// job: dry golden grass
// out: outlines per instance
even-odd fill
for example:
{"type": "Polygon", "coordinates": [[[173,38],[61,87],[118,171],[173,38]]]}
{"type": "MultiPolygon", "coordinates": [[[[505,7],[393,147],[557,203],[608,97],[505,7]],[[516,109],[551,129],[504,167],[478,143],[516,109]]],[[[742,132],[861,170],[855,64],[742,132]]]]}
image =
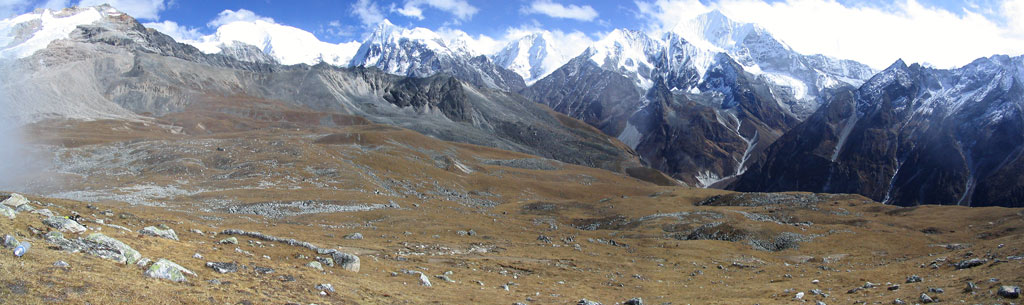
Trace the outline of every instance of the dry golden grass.
{"type": "Polygon", "coordinates": [[[727,191],[655,185],[612,172],[558,163],[555,170],[533,170],[488,164],[487,160],[525,159],[533,156],[489,148],[440,141],[403,129],[353,120],[335,127],[309,126],[298,120],[267,121],[203,112],[148,123],[100,122],[48,122],[32,127],[37,142],[89,149],[127,143],[143,157],[131,164],[142,169],[129,174],[60,175],[63,189],[115,191],[137,185],[175,185],[190,192],[158,198],[163,207],[126,204],[114,199],[91,203],[31,196],[62,216],[73,212],[138,231],[145,226],[165,224],[177,231],[180,242],[142,235],[88,222],[90,227],[125,242],[150,259],[167,258],[197,273],[184,284],[149,278],[138,268],[82,254],[57,251],[29,231],[29,227],[44,228],[40,216],[23,212],[14,220],[0,219],[0,232],[30,241],[34,248],[23,258],[0,254],[0,304],[68,303],[73,304],[287,304],[573,304],[582,298],[613,304],[641,296],[647,304],[792,304],[795,292],[806,292],[805,300],[821,300],[829,304],[890,304],[897,297],[912,303],[929,287],[943,287],[946,293],[935,295],[945,303],[982,303],[1005,302],[993,294],[1000,284],[1024,285],[1024,262],[1006,257],[1024,254],[1024,214],[1020,209],[944,207],[897,208],[870,202],[858,196],[828,197],[808,207],[784,206],[757,207],[697,206],[697,202],[727,191]],[[683,212],[717,213],[732,230],[768,237],[783,232],[820,236],[793,248],[775,252],[756,250],[746,242],[676,239],[674,234],[688,232],[709,219],[644,216],[683,212]],[[328,267],[324,273],[303,266],[317,255],[311,250],[276,243],[250,244],[251,238],[240,237],[238,248],[254,255],[236,253],[236,246],[215,244],[227,236],[197,235],[191,229],[214,232],[235,228],[304,241],[357,254],[362,259],[359,273],[328,267]],[[265,202],[315,200],[340,204],[399,204],[400,209],[285,215],[231,214],[226,206],[248,206],[265,202]],[[250,269],[222,275],[204,266],[207,260],[273,268],[276,272],[259,276],[250,269]],[[956,271],[950,262],[991,255],[987,265],[956,271]],[[739,212],[771,215],[792,223],[811,222],[810,226],[754,221],[739,212]],[[415,276],[401,273],[402,268],[428,274],[434,287],[422,287],[415,276]],[[313,286],[330,282],[338,292],[322,297],[313,286]],[[967,281],[975,281],[982,289],[975,295],[960,292],[967,281]],[[611,223],[596,230],[573,228],[597,222],[611,223]],[[869,281],[883,286],[846,294],[869,281]],[[965,243],[969,247],[950,251],[938,244],[965,243]],[[923,283],[903,284],[911,273],[925,278],[923,283]],[[936,270],[925,266],[940,257],[949,260],[936,270]],[[433,277],[451,270],[454,284],[433,277]],[[66,270],[51,266],[59,259],[72,265],[66,270]],[[345,235],[360,232],[364,240],[344,240],[345,235]],[[810,289],[822,289],[829,298],[810,295],[810,289]],[[886,291],[886,282],[901,284],[900,290],[886,291]],[[485,199],[498,204],[493,207],[475,205],[485,199]],[[475,237],[456,234],[472,228],[475,237]],[[629,245],[615,247],[597,239],[629,245]],[[296,281],[279,281],[286,274],[296,281]],[[170,146],[182,150],[160,152],[170,146]],[[553,242],[537,240],[543,234],[553,242]]]}

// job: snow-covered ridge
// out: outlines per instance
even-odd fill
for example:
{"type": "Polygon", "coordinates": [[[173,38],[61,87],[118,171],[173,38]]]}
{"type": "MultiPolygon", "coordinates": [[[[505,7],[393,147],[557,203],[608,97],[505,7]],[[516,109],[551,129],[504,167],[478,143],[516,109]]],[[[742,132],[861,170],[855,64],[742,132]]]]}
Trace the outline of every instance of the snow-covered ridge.
{"type": "Polygon", "coordinates": [[[288,65],[299,64],[307,64],[311,65],[323,62],[335,65],[346,65],[355,53],[359,43],[352,42],[348,43],[334,44],[321,41],[311,33],[294,27],[282,25],[262,20],[236,21],[219,26],[214,34],[205,36],[195,41],[186,40],[182,41],[196,47],[207,54],[220,53],[222,49],[235,43],[242,43],[254,46],[275,59],[282,64],[288,65]]]}
{"type": "Polygon", "coordinates": [[[46,9],[6,19],[0,20],[0,58],[22,58],[30,56],[36,52],[47,47],[53,41],[67,38],[80,25],[85,25],[94,23],[109,15],[117,15],[122,14],[107,5],[97,7],[73,8],[56,11],[46,9]]]}
{"type": "Polygon", "coordinates": [[[497,53],[491,56],[495,63],[522,76],[528,85],[529,85],[546,76],[566,63],[571,59],[569,55],[551,43],[554,39],[549,32],[537,32],[514,40],[497,53]]]}
{"type": "Polygon", "coordinates": [[[655,67],[654,61],[662,48],[660,42],[653,39],[644,33],[638,31],[615,29],[588,49],[589,58],[598,65],[610,70],[614,70],[636,81],[641,88],[647,89],[654,85],[650,77],[655,67]]]}

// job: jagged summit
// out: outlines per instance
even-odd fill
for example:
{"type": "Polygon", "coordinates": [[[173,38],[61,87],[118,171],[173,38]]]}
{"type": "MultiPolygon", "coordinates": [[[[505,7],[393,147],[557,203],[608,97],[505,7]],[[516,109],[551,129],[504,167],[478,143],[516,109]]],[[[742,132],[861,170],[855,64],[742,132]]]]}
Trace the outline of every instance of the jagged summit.
{"type": "Polygon", "coordinates": [[[606,69],[618,72],[636,81],[639,87],[646,89],[653,86],[652,73],[655,68],[657,57],[662,49],[661,43],[642,32],[624,29],[616,29],[587,49],[587,54],[593,62],[606,69]]]}
{"type": "Polygon", "coordinates": [[[563,65],[569,60],[570,55],[559,49],[552,43],[554,39],[549,32],[537,32],[529,34],[511,42],[498,52],[492,56],[495,63],[515,72],[523,77],[527,84],[531,84],[544,77],[563,65]]]}
{"type": "Polygon", "coordinates": [[[473,56],[467,47],[467,42],[458,40],[447,41],[438,34],[428,29],[418,27],[409,29],[395,25],[386,20],[381,22],[361,45],[349,65],[355,67],[375,67],[387,73],[406,76],[425,77],[440,73],[446,73],[478,86],[499,89],[507,91],[517,91],[527,86],[521,76],[498,65],[482,56],[473,56]]]}

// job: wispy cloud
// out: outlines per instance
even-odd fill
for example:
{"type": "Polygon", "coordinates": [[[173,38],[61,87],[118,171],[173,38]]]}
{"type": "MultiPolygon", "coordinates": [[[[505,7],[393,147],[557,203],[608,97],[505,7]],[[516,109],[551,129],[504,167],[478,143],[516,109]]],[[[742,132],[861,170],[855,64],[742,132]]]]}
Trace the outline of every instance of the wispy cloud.
{"type": "Polygon", "coordinates": [[[477,13],[479,9],[471,5],[464,0],[409,0],[401,7],[394,8],[394,11],[402,15],[422,20],[424,19],[423,12],[423,7],[425,6],[440,10],[452,14],[459,20],[467,20],[477,13]]]}
{"type": "Polygon", "coordinates": [[[540,14],[555,18],[572,19],[582,21],[591,21],[598,17],[598,12],[592,7],[588,5],[565,5],[548,0],[535,0],[528,6],[522,8],[522,12],[529,14],[540,14]]]}
{"type": "Polygon", "coordinates": [[[359,0],[351,5],[351,14],[357,17],[363,25],[371,26],[379,23],[385,19],[383,14],[375,2],[368,0],[359,0]]]}
{"type": "Polygon", "coordinates": [[[230,10],[225,10],[219,13],[217,17],[209,22],[207,25],[211,27],[218,27],[232,22],[241,21],[248,22],[260,20],[270,23],[275,23],[275,21],[271,18],[258,15],[251,11],[244,9],[240,9],[236,11],[230,10]]]}

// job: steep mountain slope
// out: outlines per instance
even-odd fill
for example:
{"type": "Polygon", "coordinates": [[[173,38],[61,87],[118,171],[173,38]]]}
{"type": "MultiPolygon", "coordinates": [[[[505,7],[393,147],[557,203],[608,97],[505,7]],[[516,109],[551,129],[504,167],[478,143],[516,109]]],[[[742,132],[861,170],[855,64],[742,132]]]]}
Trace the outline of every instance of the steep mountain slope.
{"type": "Polygon", "coordinates": [[[438,34],[423,28],[406,29],[396,26],[385,20],[375,28],[367,40],[362,43],[349,65],[355,67],[374,67],[391,74],[415,77],[426,77],[441,73],[448,74],[479,87],[493,88],[513,92],[520,90],[526,86],[521,76],[496,64],[484,55],[472,56],[463,43],[446,41],[438,34]]]}
{"type": "Polygon", "coordinates": [[[858,86],[876,73],[872,68],[854,61],[835,59],[820,55],[803,55],[796,52],[762,28],[754,24],[734,22],[716,9],[689,20],[682,22],[672,29],[671,33],[679,36],[701,49],[727,53],[748,71],[757,75],[771,85],[776,99],[784,109],[801,119],[805,118],[827,99],[826,91],[848,85],[858,86]]]}
{"type": "Polygon", "coordinates": [[[651,165],[679,179],[698,186],[720,185],[745,171],[755,157],[784,132],[796,124],[800,117],[786,101],[813,100],[830,96],[837,89],[859,80],[834,81],[827,88],[796,81],[792,73],[814,75],[803,79],[827,79],[835,75],[822,72],[824,68],[808,68],[814,63],[835,61],[824,57],[799,55],[772,38],[766,32],[749,24],[737,24],[715,12],[700,16],[687,27],[682,25],[676,29],[701,29],[700,40],[695,44],[683,36],[693,34],[683,31],[666,33],[659,41],[637,31],[616,30],[564,66],[524,90],[523,94],[558,111],[582,120],[621,140],[635,149],[651,165]],[[793,88],[818,88],[812,93],[780,87],[778,79],[793,79],[793,88]],[[774,46],[769,55],[750,57],[750,50],[760,50],[760,45],[774,46]],[[781,63],[788,59],[793,66],[783,70],[781,63]],[[761,66],[771,68],[773,72],[766,72],[761,66]],[[746,40],[737,44],[730,39],[746,40]],[[728,50],[718,45],[731,46],[728,50]]]}
{"type": "Polygon", "coordinates": [[[736,183],[736,190],[795,190],[858,193],[880,201],[896,205],[942,204],[1024,206],[1024,184],[1015,173],[1022,165],[1024,114],[1024,60],[1020,57],[995,56],[979,59],[964,67],[951,70],[930,69],[916,64],[908,66],[899,60],[857,89],[840,93],[805,122],[774,143],[763,159],[736,183]]]}
{"type": "MultiPolygon", "coordinates": [[[[65,39],[55,40],[45,48],[9,65],[13,73],[5,73],[3,93],[18,103],[17,110],[30,121],[47,117],[139,119],[150,116],[164,116],[202,105],[215,97],[231,97],[278,101],[302,109],[362,116],[377,122],[401,126],[438,138],[524,152],[573,163],[616,170],[640,166],[632,151],[617,141],[586,125],[511,93],[472,86],[451,76],[440,75],[419,79],[397,76],[366,68],[343,69],[325,64],[313,66],[289,66],[243,61],[221,54],[204,54],[192,46],[177,43],[167,36],[142,26],[128,15],[105,13],[99,21],[79,26],[65,39]]],[[[224,113],[249,116],[254,110],[224,108],[224,113]]],[[[325,113],[322,124],[334,124],[325,113]]]]}

